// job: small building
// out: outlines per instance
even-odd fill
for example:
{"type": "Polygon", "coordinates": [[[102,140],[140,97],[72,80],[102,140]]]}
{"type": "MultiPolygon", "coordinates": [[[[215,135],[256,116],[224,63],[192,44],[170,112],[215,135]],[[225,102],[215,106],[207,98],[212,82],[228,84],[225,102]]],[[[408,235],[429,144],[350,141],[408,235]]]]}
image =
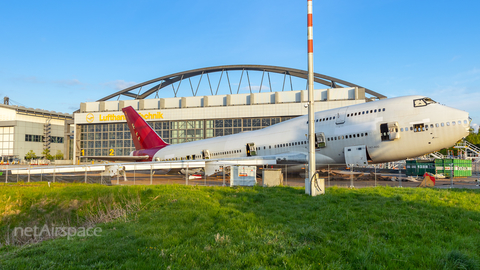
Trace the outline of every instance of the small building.
{"type": "Polygon", "coordinates": [[[55,155],[59,151],[63,154],[65,158],[69,158],[70,154],[70,135],[70,124],[73,124],[73,116],[70,114],[44,110],[40,109],[27,108],[22,106],[8,105],[0,104],[0,155],[1,161],[23,160],[28,152],[31,150],[40,158],[44,150],[49,149],[51,155],[55,155]]]}

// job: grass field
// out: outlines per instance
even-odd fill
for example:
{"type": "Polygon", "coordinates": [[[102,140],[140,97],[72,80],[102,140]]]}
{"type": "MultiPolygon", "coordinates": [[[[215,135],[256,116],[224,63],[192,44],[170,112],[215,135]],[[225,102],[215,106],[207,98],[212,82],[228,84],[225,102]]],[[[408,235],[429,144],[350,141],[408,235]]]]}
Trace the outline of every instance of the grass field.
{"type": "Polygon", "coordinates": [[[305,195],[303,189],[287,187],[267,188],[258,187],[246,188],[183,186],[177,185],[113,187],[77,184],[48,186],[44,183],[24,184],[0,185],[0,241],[3,245],[0,249],[0,269],[152,269],[254,268],[259,269],[282,268],[301,269],[480,269],[480,192],[471,190],[447,190],[379,187],[358,189],[328,188],[325,196],[311,197],[305,195]],[[11,235],[14,227],[44,225],[96,226],[102,229],[100,236],[88,236],[64,237],[37,242],[27,238],[19,239],[13,246],[11,235]]]}

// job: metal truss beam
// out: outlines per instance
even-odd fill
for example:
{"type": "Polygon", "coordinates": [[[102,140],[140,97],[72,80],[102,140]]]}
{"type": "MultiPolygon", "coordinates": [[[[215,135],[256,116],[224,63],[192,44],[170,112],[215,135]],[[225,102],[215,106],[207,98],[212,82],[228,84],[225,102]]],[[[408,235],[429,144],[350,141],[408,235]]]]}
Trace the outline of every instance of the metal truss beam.
{"type": "MultiPolygon", "coordinates": [[[[156,78],[121,90],[98,100],[99,101],[104,101],[109,100],[120,95],[123,95],[137,99],[144,99],[148,97],[161,89],[174,84],[174,83],[197,76],[202,76],[206,74],[218,72],[238,71],[242,71],[242,77],[245,70],[248,76],[248,71],[256,71],[267,72],[269,77],[269,73],[275,73],[287,75],[305,79],[307,79],[308,72],[304,70],[283,67],[263,65],[226,65],[224,66],[216,66],[203,68],[180,72],[156,78]],[[135,90],[150,84],[155,84],[143,93],[135,94],[129,91],[135,90]]],[[[314,82],[333,88],[344,87],[360,87],[365,88],[365,92],[379,99],[384,99],[386,96],[366,88],[343,80],[317,73],[314,73],[314,82]]]]}

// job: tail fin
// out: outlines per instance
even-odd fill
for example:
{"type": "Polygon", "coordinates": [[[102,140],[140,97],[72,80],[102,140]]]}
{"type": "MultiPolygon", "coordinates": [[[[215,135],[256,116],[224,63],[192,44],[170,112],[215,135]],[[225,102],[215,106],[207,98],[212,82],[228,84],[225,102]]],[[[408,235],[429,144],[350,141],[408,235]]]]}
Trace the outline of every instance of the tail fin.
{"type": "Polygon", "coordinates": [[[126,120],[132,136],[132,139],[136,149],[137,150],[156,148],[162,148],[168,144],[159,136],[131,106],[122,109],[125,115],[126,120]]]}

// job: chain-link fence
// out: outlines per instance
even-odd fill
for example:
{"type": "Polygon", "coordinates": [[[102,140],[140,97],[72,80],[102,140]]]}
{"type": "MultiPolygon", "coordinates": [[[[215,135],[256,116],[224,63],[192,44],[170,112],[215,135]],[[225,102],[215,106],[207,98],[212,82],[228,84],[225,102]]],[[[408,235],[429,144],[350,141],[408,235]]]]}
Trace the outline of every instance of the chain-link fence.
{"type": "MultiPolygon", "coordinates": [[[[230,186],[232,179],[242,178],[244,176],[232,174],[228,164],[219,165],[215,173],[207,176],[202,168],[155,169],[153,165],[131,165],[126,168],[115,171],[108,170],[108,167],[115,164],[98,166],[84,165],[75,167],[82,171],[64,172],[65,168],[35,167],[2,166],[0,170],[0,181],[5,183],[30,182],[87,183],[94,183],[108,185],[153,185],[170,184],[216,186],[230,186]]],[[[319,177],[325,179],[325,187],[335,186],[340,187],[353,187],[357,188],[381,186],[402,187],[417,187],[424,178],[407,176],[405,170],[378,168],[378,166],[356,167],[349,168],[339,164],[331,164],[318,171],[319,177]]],[[[257,185],[262,185],[263,181],[262,170],[280,170],[284,186],[305,187],[306,165],[298,164],[275,164],[249,167],[253,172],[257,185]]],[[[457,184],[475,182],[480,176],[480,163],[472,163],[472,177],[457,178],[453,179],[437,177],[437,185],[451,185],[452,181],[457,184]]]]}
{"type": "MultiPolygon", "coordinates": [[[[232,174],[228,164],[219,165],[215,173],[211,175],[205,175],[203,168],[156,169],[151,165],[131,165],[127,168],[119,166],[120,170],[109,170],[109,165],[97,166],[86,165],[76,166],[76,171],[64,171],[73,167],[34,167],[2,166],[0,170],[0,182],[8,183],[25,182],[82,183],[94,183],[108,185],[160,185],[169,184],[215,186],[231,186],[231,179],[238,179],[244,176],[232,174]]],[[[417,187],[424,177],[407,177],[405,170],[378,168],[378,166],[356,167],[349,168],[339,164],[332,164],[318,171],[319,177],[325,179],[325,187],[336,187],[356,188],[382,186],[401,187],[417,187]]],[[[253,174],[257,185],[262,185],[263,181],[262,170],[280,170],[284,186],[299,187],[305,187],[306,165],[298,164],[289,164],[277,165],[249,166],[243,166],[254,170],[253,174]]],[[[452,179],[437,177],[437,186],[458,184],[477,184],[480,177],[480,163],[472,163],[472,177],[456,178],[452,179]]]]}
{"type": "Polygon", "coordinates": [[[474,176],[478,178],[480,175],[480,160],[476,162],[472,162],[472,176],[474,176]]]}

